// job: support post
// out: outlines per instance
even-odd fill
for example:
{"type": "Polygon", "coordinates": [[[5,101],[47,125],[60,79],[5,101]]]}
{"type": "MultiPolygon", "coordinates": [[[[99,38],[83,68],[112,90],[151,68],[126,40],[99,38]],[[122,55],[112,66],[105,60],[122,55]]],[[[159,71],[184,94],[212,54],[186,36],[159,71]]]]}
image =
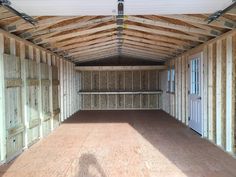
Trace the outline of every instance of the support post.
{"type": "Polygon", "coordinates": [[[4,50],[4,38],[3,34],[0,34],[0,143],[1,157],[1,162],[3,162],[4,163],[6,159],[6,131],[5,114],[5,90],[4,73],[4,56],[3,58],[4,50]]]}
{"type": "Polygon", "coordinates": [[[226,151],[231,152],[232,152],[233,145],[232,144],[232,136],[233,132],[232,125],[233,113],[232,104],[234,104],[233,101],[233,96],[232,98],[233,92],[233,59],[232,52],[233,54],[232,45],[232,36],[228,36],[230,37],[227,37],[226,46],[227,51],[226,52],[226,151]]]}

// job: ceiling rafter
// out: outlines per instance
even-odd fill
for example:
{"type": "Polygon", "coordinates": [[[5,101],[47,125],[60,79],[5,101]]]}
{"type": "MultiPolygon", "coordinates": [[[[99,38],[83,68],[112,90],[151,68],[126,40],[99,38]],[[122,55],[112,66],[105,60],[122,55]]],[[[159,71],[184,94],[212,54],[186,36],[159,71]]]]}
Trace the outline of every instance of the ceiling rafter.
{"type": "Polygon", "coordinates": [[[52,37],[45,39],[40,38],[38,39],[33,40],[37,43],[37,41],[41,41],[39,42],[38,43],[38,44],[42,44],[48,42],[55,42],[60,41],[71,38],[85,35],[92,34],[98,32],[104,31],[110,29],[114,29],[116,28],[116,24],[111,24],[107,25],[91,29],[82,31],[78,31],[71,33],[61,35],[53,37],[52,37]]]}
{"type": "Polygon", "coordinates": [[[126,28],[139,31],[146,32],[159,35],[167,36],[177,38],[189,40],[191,41],[204,42],[208,39],[206,38],[197,37],[185,34],[184,34],[173,32],[168,31],[164,30],[155,29],[141,26],[133,25],[128,25],[124,27],[126,27],[126,28]]]}
{"type": "Polygon", "coordinates": [[[49,45],[48,49],[59,48],[61,48],[65,46],[74,45],[72,44],[79,43],[77,44],[87,42],[91,40],[97,39],[105,37],[108,37],[113,35],[117,33],[116,31],[104,31],[97,33],[88,35],[83,37],[76,37],[72,38],[62,41],[58,42],[50,43],[50,47],[49,45]]]}
{"type": "Polygon", "coordinates": [[[135,57],[139,57],[140,59],[140,57],[146,59],[154,61],[166,61],[166,59],[162,57],[152,55],[140,52],[141,51],[134,51],[127,49],[122,49],[121,55],[123,55],[123,54],[135,57]]]}
{"type": "Polygon", "coordinates": [[[127,29],[125,29],[124,31],[124,35],[125,34],[132,36],[136,36],[142,38],[151,40],[155,40],[164,42],[168,41],[168,43],[171,43],[183,46],[193,46],[197,44],[191,41],[187,41],[182,39],[172,38],[164,36],[158,35],[154,35],[146,32],[138,31],[127,29]]]}
{"type": "Polygon", "coordinates": [[[55,51],[66,50],[71,50],[82,47],[89,46],[95,44],[106,42],[112,40],[116,40],[117,38],[117,36],[115,35],[111,35],[113,36],[107,36],[99,38],[97,38],[93,40],[82,42],[75,43],[70,45],[68,45],[64,47],[59,47],[61,48],[55,51]]]}
{"type": "MultiPolygon", "coordinates": [[[[56,23],[52,25],[49,29],[33,28],[23,32],[23,33],[20,34],[20,36],[25,39],[33,38],[32,37],[41,35],[50,33],[50,34],[54,35],[57,32],[62,32],[69,29],[78,28],[86,26],[89,20],[94,17],[89,16],[87,17],[81,17],[73,21],[77,24],[71,24],[71,23],[58,26],[58,24],[61,24],[61,22],[56,23]]],[[[71,19],[66,20],[67,21],[71,19]]]]}
{"type": "Polygon", "coordinates": [[[177,30],[188,33],[193,33],[205,35],[210,36],[216,37],[217,35],[216,36],[215,32],[210,31],[197,28],[185,26],[183,25],[177,25],[172,23],[164,22],[156,20],[152,20],[144,18],[142,18],[134,16],[127,16],[126,20],[143,24],[148,25],[156,26],[165,28],[177,30]]]}
{"type": "Polygon", "coordinates": [[[193,23],[197,23],[210,26],[218,27],[223,28],[232,29],[234,28],[232,24],[229,22],[222,20],[220,20],[220,19],[209,24],[208,23],[205,19],[205,18],[198,17],[189,15],[181,15],[177,14],[175,15],[162,15],[165,17],[172,18],[170,19],[175,19],[183,21],[185,21],[193,23]]]}
{"type": "Polygon", "coordinates": [[[115,54],[113,53],[117,53],[117,48],[115,47],[112,47],[98,51],[93,51],[89,53],[84,54],[79,56],[74,56],[74,60],[72,61],[78,61],[85,58],[90,59],[88,58],[93,57],[101,55],[108,55],[112,53],[115,54]]]}
{"type": "Polygon", "coordinates": [[[4,27],[4,29],[5,29],[10,32],[15,32],[24,30],[28,30],[33,28],[42,29],[52,26],[54,24],[65,21],[65,20],[77,18],[79,17],[48,17],[50,18],[45,18],[41,20],[38,20],[38,24],[35,26],[33,26],[30,24],[21,19],[4,27]]]}
{"type": "Polygon", "coordinates": [[[182,46],[180,46],[166,42],[162,42],[154,40],[150,40],[139,37],[134,36],[130,36],[124,35],[123,38],[125,39],[134,41],[139,42],[150,44],[160,46],[168,48],[166,49],[170,48],[182,50],[185,50],[188,49],[182,46]]]}
{"type": "MultiPolygon", "coordinates": [[[[44,39],[48,39],[48,38],[56,36],[60,36],[60,34],[65,33],[71,33],[72,30],[79,30],[83,31],[91,29],[94,27],[103,23],[111,22],[114,19],[112,18],[105,18],[102,20],[97,20],[97,19],[89,21],[82,23],[83,22],[73,25],[69,25],[69,28],[68,25],[63,26],[56,29],[50,28],[49,30],[39,31],[38,33],[34,34],[37,38],[40,38],[40,40],[44,39]]],[[[29,35],[31,35],[31,33],[27,33],[26,32],[25,37],[34,37],[29,35]]],[[[23,33],[22,35],[24,35],[23,33]]]]}
{"type": "Polygon", "coordinates": [[[94,49],[98,49],[97,48],[106,46],[111,45],[117,42],[116,40],[109,40],[109,41],[101,43],[97,43],[92,45],[80,47],[81,48],[76,48],[69,50],[66,51],[71,54],[68,55],[70,56],[71,55],[75,55],[81,52],[89,51],[94,49]]]}
{"type": "Polygon", "coordinates": [[[142,59],[143,60],[147,60],[157,62],[163,62],[163,60],[161,59],[154,58],[151,56],[142,55],[138,55],[138,54],[126,51],[122,51],[121,56],[128,57],[130,57],[138,60],[142,59]]]}
{"type": "Polygon", "coordinates": [[[77,62],[98,60],[105,57],[114,56],[131,56],[135,58],[142,58],[146,60],[161,61],[165,61],[174,57],[198,45],[230,30],[235,26],[235,15],[226,14],[222,16],[216,21],[209,24],[205,20],[208,15],[203,14],[169,15],[150,15],[128,16],[124,16],[124,18],[112,16],[40,16],[34,17],[39,22],[35,27],[30,25],[10,12],[5,10],[0,7],[0,27],[23,38],[31,41],[62,56],[77,62]]]}
{"type": "Polygon", "coordinates": [[[100,52],[98,51],[105,50],[111,48],[117,48],[117,46],[116,41],[113,41],[113,43],[108,45],[98,47],[85,50],[72,53],[71,52],[68,56],[78,57],[82,55],[83,54],[85,54],[93,52],[100,52]]]}
{"type": "Polygon", "coordinates": [[[134,45],[142,47],[148,47],[153,49],[156,50],[162,51],[168,53],[172,53],[177,54],[183,51],[177,51],[179,50],[164,47],[150,44],[140,42],[136,42],[131,40],[124,40],[123,44],[124,42],[126,44],[134,45]]]}
{"type": "Polygon", "coordinates": [[[101,53],[96,55],[88,55],[82,58],[75,60],[73,61],[78,63],[81,62],[79,63],[83,62],[87,62],[97,60],[101,60],[101,59],[113,57],[118,56],[118,54],[117,50],[109,50],[111,51],[101,53]]]}
{"type": "Polygon", "coordinates": [[[145,47],[141,47],[133,45],[125,44],[122,46],[122,49],[129,49],[137,51],[141,51],[148,54],[153,54],[155,57],[155,55],[158,56],[167,57],[171,57],[171,58],[175,56],[172,54],[163,53],[162,51],[153,50],[149,48],[145,47]]]}

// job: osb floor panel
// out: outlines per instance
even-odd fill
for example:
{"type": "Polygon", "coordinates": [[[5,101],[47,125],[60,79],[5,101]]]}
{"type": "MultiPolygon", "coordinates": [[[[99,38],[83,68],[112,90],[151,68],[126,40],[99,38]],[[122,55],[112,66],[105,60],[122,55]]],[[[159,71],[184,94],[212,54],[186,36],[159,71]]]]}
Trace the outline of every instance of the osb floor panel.
{"type": "Polygon", "coordinates": [[[232,177],[236,176],[236,160],[212,144],[201,138],[195,133],[163,112],[159,111],[95,111],[87,112],[85,111],[75,115],[64,123],[51,134],[31,147],[10,163],[0,167],[1,176],[14,177],[20,176],[23,177],[67,177],[65,176],[74,177],[194,177],[232,177]]]}

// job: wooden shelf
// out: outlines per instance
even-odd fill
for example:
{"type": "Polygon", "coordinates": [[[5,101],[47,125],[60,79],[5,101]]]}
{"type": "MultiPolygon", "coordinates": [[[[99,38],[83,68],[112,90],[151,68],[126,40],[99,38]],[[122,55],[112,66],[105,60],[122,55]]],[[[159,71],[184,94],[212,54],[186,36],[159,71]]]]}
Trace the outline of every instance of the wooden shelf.
{"type": "Polygon", "coordinates": [[[93,94],[94,95],[116,95],[123,94],[121,95],[126,94],[162,94],[162,91],[160,90],[156,90],[158,91],[82,91],[78,92],[78,94],[85,95],[93,94]]]}

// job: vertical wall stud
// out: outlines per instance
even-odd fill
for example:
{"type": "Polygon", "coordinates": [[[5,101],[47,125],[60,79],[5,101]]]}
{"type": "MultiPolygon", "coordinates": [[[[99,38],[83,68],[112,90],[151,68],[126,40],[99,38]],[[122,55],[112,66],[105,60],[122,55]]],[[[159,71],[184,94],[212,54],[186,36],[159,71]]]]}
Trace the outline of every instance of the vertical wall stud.
{"type": "Polygon", "coordinates": [[[6,158],[6,132],[5,115],[5,90],[4,73],[4,63],[3,59],[4,49],[4,38],[3,34],[0,34],[0,142],[1,148],[0,146],[1,154],[1,162],[4,162],[6,158]]]}
{"type": "Polygon", "coordinates": [[[227,48],[226,59],[226,98],[226,151],[231,152],[232,152],[232,130],[233,132],[232,125],[233,113],[232,104],[234,104],[232,94],[233,96],[233,67],[232,44],[232,36],[228,36],[230,37],[227,37],[226,50],[227,48]]]}
{"type": "Polygon", "coordinates": [[[52,75],[52,67],[53,59],[51,55],[52,54],[47,54],[48,65],[49,69],[49,78],[50,82],[49,91],[49,103],[50,107],[51,119],[50,118],[51,124],[51,130],[52,132],[54,127],[53,124],[54,126],[53,118],[54,120],[53,107],[53,90],[52,75]]]}
{"type": "Polygon", "coordinates": [[[20,54],[21,66],[21,70],[22,80],[26,82],[23,82],[22,91],[22,105],[23,109],[24,123],[25,127],[24,138],[24,148],[28,148],[28,136],[29,120],[29,112],[27,101],[27,81],[26,83],[27,77],[26,68],[25,49],[25,45],[22,41],[20,44],[20,54]]]}
{"type": "Polygon", "coordinates": [[[203,109],[203,137],[207,137],[208,135],[208,111],[207,107],[208,103],[208,74],[207,76],[208,72],[208,49],[206,45],[203,50],[203,58],[202,62],[203,67],[201,68],[203,68],[202,77],[203,96],[202,111],[203,109]]]}
{"type": "Polygon", "coordinates": [[[64,120],[64,64],[62,59],[60,58],[59,57],[60,62],[60,66],[59,70],[60,76],[60,109],[61,107],[60,121],[63,122],[64,120]]]}
{"type": "Polygon", "coordinates": [[[213,140],[213,109],[213,104],[212,106],[213,100],[213,58],[212,54],[213,50],[213,46],[211,43],[208,47],[208,70],[207,74],[208,78],[208,105],[207,110],[208,108],[208,137],[212,142],[213,140]]]}
{"type": "Polygon", "coordinates": [[[221,74],[222,66],[221,62],[222,56],[221,52],[222,48],[221,46],[222,42],[221,41],[217,41],[217,50],[216,67],[216,101],[216,141],[217,145],[221,146],[222,142],[222,135],[221,124],[222,114],[222,110],[221,106],[222,102],[221,98],[222,98],[221,94],[222,88],[221,90],[222,85],[220,84],[222,84],[221,79],[222,81],[222,72],[221,74]]]}

